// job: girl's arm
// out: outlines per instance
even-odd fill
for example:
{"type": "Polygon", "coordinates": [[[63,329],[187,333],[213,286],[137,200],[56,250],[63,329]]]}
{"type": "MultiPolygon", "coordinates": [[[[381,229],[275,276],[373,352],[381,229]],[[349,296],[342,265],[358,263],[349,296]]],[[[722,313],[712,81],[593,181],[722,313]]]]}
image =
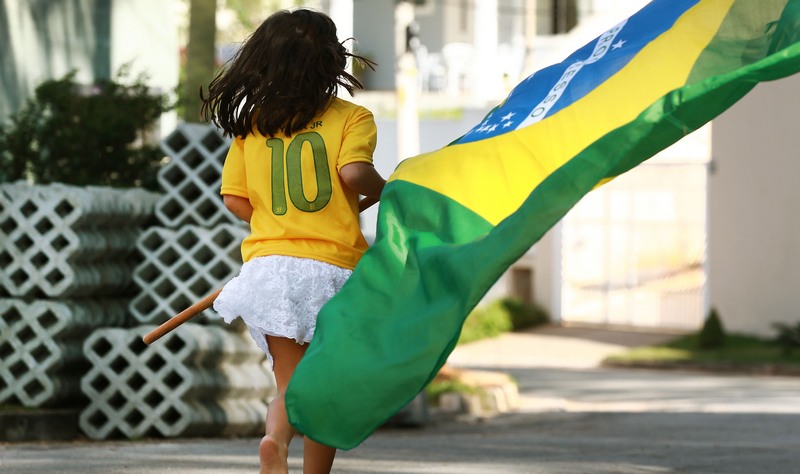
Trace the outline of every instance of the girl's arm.
{"type": "Polygon", "coordinates": [[[355,162],[343,166],[340,171],[340,175],[344,183],[352,190],[367,197],[360,202],[359,210],[362,211],[379,200],[382,191],[386,182],[380,175],[372,164],[364,162],[355,162]]]}
{"type": "Polygon", "coordinates": [[[253,208],[248,198],[232,195],[227,195],[227,194],[223,196],[223,201],[226,208],[243,221],[250,223],[250,220],[253,213],[253,208]]]}
{"type": "Polygon", "coordinates": [[[379,198],[365,197],[359,201],[359,213],[362,212],[370,207],[379,201],[379,198]]]}

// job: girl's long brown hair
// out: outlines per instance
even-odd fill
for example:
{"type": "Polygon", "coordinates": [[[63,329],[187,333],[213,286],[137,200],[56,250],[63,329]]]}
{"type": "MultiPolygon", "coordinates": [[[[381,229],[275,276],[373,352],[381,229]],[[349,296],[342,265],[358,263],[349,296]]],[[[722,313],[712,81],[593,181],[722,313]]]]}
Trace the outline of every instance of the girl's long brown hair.
{"type": "Polygon", "coordinates": [[[335,23],[326,15],[309,9],[299,9],[292,11],[280,11],[267,18],[247,40],[225,68],[220,71],[209,85],[207,96],[200,92],[203,103],[201,113],[204,119],[212,122],[222,129],[226,136],[244,137],[256,128],[263,136],[273,136],[280,131],[289,136],[304,128],[329,105],[341,85],[352,95],[356,88],[363,89],[362,83],[346,70],[348,56],[372,68],[374,63],[358,55],[349,53],[337,37],[335,23]]]}

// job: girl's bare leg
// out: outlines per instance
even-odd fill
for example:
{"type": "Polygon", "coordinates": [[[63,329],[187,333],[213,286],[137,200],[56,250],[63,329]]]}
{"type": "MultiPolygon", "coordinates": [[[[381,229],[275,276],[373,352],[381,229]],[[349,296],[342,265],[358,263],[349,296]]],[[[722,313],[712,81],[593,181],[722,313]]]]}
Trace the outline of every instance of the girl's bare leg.
{"type": "Polygon", "coordinates": [[[270,351],[273,358],[273,369],[277,386],[277,396],[270,402],[266,420],[266,433],[260,444],[260,474],[288,474],[288,447],[296,432],[289,423],[285,408],[284,399],[286,388],[297,364],[305,353],[305,347],[290,339],[270,336],[266,336],[270,351]]]}
{"type": "MultiPolygon", "coordinates": [[[[270,403],[266,421],[266,434],[262,439],[260,447],[261,474],[286,474],[288,470],[288,446],[297,431],[289,424],[284,401],[284,395],[290,379],[297,365],[304,354],[307,346],[298,344],[291,339],[270,336],[266,336],[267,340],[274,363],[274,374],[276,379],[278,394],[270,403]]],[[[312,441],[306,438],[304,445],[304,474],[329,473],[336,453],[335,449],[312,441]]]]}
{"type": "Polygon", "coordinates": [[[260,474],[288,474],[288,450],[289,444],[294,435],[294,432],[286,419],[282,395],[279,395],[270,402],[266,422],[266,434],[261,440],[259,449],[260,465],[260,474]]]}
{"type": "Polygon", "coordinates": [[[304,474],[328,474],[331,470],[334,459],[336,453],[336,449],[313,441],[306,437],[304,440],[304,466],[303,470],[304,474]]]}

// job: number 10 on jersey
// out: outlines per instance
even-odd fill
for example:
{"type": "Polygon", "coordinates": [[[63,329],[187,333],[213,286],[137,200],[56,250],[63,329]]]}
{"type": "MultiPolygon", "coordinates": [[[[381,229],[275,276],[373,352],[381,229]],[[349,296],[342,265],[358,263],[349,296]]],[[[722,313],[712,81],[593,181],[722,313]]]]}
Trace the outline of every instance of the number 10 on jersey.
{"type": "Polygon", "coordinates": [[[306,132],[296,135],[286,147],[283,139],[275,138],[267,139],[267,145],[271,151],[271,182],[272,210],[275,215],[284,215],[287,211],[287,193],[293,206],[303,212],[316,212],[325,207],[331,199],[332,191],[331,175],[329,169],[326,149],[323,137],[316,132],[306,132]],[[307,142],[310,146],[312,154],[317,193],[315,198],[309,202],[304,191],[302,149],[307,142]]]}

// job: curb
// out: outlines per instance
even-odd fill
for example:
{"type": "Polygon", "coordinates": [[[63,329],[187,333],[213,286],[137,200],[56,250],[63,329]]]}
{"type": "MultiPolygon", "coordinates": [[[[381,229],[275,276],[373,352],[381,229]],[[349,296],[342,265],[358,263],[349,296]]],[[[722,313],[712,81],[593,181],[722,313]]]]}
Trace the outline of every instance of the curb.
{"type": "Polygon", "coordinates": [[[78,410],[52,409],[13,409],[6,411],[0,412],[0,442],[51,441],[69,441],[78,439],[78,410]]]}
{"type": "Polygon", "coordinates": [[[603,361],[600,367],[609,368],[667,370],[686,371],[734,375],[767,376],[785,376],[796,377],[800,376],[800,367],[768,364],[744,364],[713,362],[648,362],[644,361],[640,362],[603,361]]]}
{"type": "Polygon", "coordinates": [[[518,386],[508,374],[499,372],[459,369],[446,366],[441,369],[433,382],[455,382],[465,390],[446,391],[433,401],[431,409],[442,416],[465,416],[482,419],[513,411],[519,408],[520,402],[518,386]]]}

